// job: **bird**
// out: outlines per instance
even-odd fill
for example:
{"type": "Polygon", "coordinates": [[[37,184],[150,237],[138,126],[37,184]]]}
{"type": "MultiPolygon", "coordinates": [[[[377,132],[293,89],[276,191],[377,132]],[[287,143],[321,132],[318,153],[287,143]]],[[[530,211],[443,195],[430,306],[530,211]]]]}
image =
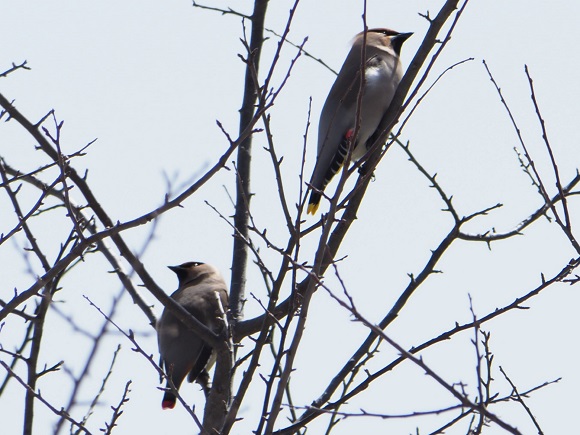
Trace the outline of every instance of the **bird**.
{"type": "MultiPolygon", "coordinates": [[[[178,391],[186,375],[189,382],[198,381],[202,386],[207,397],[209,393],[207,368],[214,362],[209,360],[214,350],[194,332],[184,325],[169,309],[165,308],[157,324],[157,334],[160,357],[160,364],[169,378],[162,401],[162,409],[173,409],[176,402],[176,396],[170,385],[170,380],[178,391]]],[[[224,325],[223,316],[228,307],[228,297],[227,286],[216,267],[200,262],[187,262],[177,266],[167,266],[177,275],[179,283],[178,289],[170,296],[198,320],[215,333],[223,331],[224,325]]]]}
{"type": "Polygon", "coordinates": [[[322,193],[329,182],[342,166],[351,146],[351,161],[355,162],[364,156],[374,141],[374,136],[389,106],[402,77],[402,66],[400,60],[400,53],[402,45],[413,33],[400,33],[387,28],[373,28],[359,33],[354,37],[352,47],[328,95],[322,110],[319,123],[317,159],[310,182],[311,192],[306,214],[315,214],[320,204],[322,193]],[[364,69],[364,86],[360,108],[358,104],[362,69],[364,69]],[[353,138],[357,125],[357,113],[360,109],[357,138],[353,138]],[[362,50],[366,35],[364,66],[362,62],[362,50]]]}

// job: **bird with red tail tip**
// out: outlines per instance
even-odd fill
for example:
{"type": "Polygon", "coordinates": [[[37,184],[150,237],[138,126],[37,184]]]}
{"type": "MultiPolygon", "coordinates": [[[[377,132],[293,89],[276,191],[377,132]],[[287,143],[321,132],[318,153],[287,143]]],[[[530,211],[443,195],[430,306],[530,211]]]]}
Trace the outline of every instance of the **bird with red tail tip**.
{"type": "MultiPolygon", "coordinates": [[[[162,409],[173,409],[177,398],[171,387],[171,381],[178,391],[186,375],[189,382],[197,381],[203,387],[206,398],[209,393],[209,377],[207,370],[213,363],[212,357],[213,349],[196,334],[179,321],[171,311],[165,308],[157,325],[158,345],[161,358],[160,365],[169,377],[162,402],[162,409]]],[[[168,266],[176,274],[179,281],[179,288],[170,296],[197,319],[215,333],[220,333],[224,329],[223,314],[228,307],[228,294],[226,284],[217,269],[210,265],[198,262],[189,262],[176,266],[168,266]]]]}
{"type": "Polygon", "coordinates": [[[365,155],[372,143],[378,128],[389,106],[402,77],[402,66],[399,58],[402,45],[413,33],[401,33],[385,28],[375,28],[362,32],[355,36],[352,47],[330,91],[322,110],[319,124],[317,159],[310,183],[312,189],[307,210],[307,214],[315,214],[320,204],[322,193],[330,181],[343,165],[350,148],[352,162],[357,161],[365,155]],[[360,109],[358,104],[361,81],[361,74],[364,70],[364,84],[360,109]],[[362,61],[363,43],[365,58],[364,66],[362,61]],[[357,138],[353,137],[358,126],[357,138]],[[360,120],[357,124],[357,112],[360,120]]]}

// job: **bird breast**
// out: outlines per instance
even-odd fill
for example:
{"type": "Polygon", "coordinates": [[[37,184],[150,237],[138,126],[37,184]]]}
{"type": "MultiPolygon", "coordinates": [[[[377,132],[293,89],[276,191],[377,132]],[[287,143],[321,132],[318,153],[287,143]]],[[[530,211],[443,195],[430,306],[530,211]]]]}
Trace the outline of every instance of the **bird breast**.
{"type": "Polygon", "coordinates": [[[375,132],[388,108],[400,79],[400,66],[395,64],[396,60],[389,56],[380,56],[373,59],[365,70],[365,85],[362,106],[361,123],[357,141],[357,146],[353,153],[352,158],[355,161],[359,159],[365,154],[367,150],[365,145],[367,141],[375,132]]]}

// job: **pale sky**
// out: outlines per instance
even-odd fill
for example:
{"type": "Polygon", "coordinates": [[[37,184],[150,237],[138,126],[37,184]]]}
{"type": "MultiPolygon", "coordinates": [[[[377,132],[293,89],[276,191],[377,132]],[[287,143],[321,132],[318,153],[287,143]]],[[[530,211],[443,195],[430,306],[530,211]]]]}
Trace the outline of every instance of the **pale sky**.
{"type": "MultiPolygon", "coordinates": [[[[64,123],[63,152],[72,153],[97,137],[85,156],[72,161],[79,172],[89,169],[89,184],[114,220],[127,221],[161,205],[170,179],[174,190],[203,173],[229,145],[215,122],[219,120],[231,136],[237,137],[244,74],[241,18],[193,8],[190,1],[43,1],[11,2],[0,0],[0,72],[25,60],[31,68],[0,79],[0,92],[34,123],[52,109],[64,123]]],[[[580,90],[578,79],[579,2],[471,0],[428,83],[449,66],[467,58],[475,58],[448,73],[422,103],[401,134],[418,159],[453,199],[459,214],[466,215],[501,202],[504,207],[466,226],[471,232],[509,231],[539,207],[543,201],[520,168],[514,149],[520,144],[483,66],[485,59],[509,104],[552,195],[557,193],[523,67],[528,64],[563,182],[572,179],[580,162],[577,149],[580,90]]],[[[407,284],[409,273],[417,274],[453,224],[439,196],[398,147],[393,147],[382,161],[338,257],[348,255],[339,270],[361,313],[371,321],[379,321],[407,284]]],[[[387,333],[407,349],[471,319],[468,293],[479,317],[511,302],[561,270],[575,253],[557,226],[542,219],[518,238],[491,244],[456,242],[436,267],[445,273],[433,276],[414,295],[387,333]]],[[[498,369],[501,365],[521,391],[560,377],[562,381],[536,392],[526,401],[546,434],[568,433],[575,424],[580,375],[577,369],[576,315],[580,297],[575,287],[559,283],[526,304],[531,309],[509,313],[483,327],[490,332],[497,393],[506,394],[511,390],[498,369]]],[[[229,284],[232,230],[204,201],[208,201],[226,217],[234,213],[228,194],[235,196],[233,172],[223,171],[184,204],[161,218],[143,261],[158,284],[171,294],[178,283],[166,266],[195,259],[218,266],[229,284]]],[[[183,409],[162,412],[157,373],[122,336],[112,332],[82,396],[89,400],[98,389],[117,343],[123,345],[113,377],[88,426],[95,434],[111,416],[108,404],[117,404],[127,380],[132,379],[130,400],[114,434],[191,434],[193,422],[183,409]]],[[[295,405],[306,406],[316,399],[368,332],[321,290],[315,294],[292,382],[295,405]]],[[[271,112],[274,140],[282,157],[288,197],[297,201],[299,168],[310,96],[312,111],[305,171],[309,177],[314,163],[318,117],[335,75],[303,55],[271,112]]],[[[298,44],[307,36],[306,50],[338,71],[346,55],[351,38],[362,29],[362,1],[303,0],[297,9],[289,39],[298,44]]],[[[452,405],[456,400],[409,362],[382,378],[341,410],[396,414],[452,405]]],[[[82,295],[106,309],[121,286],[101,257],[92,254],[65,279],[57,308],[76,317],[88,331],[97,331],[103,320],[82,295]]],[[[386,27],[415,34],[403,46],[403,65],[409,64],[428,27],[418,13],[435,15],[444,1],[368,1],[368,27],[386,27]]],[[[254,138],[253,208],[257,223],[275,242],[285,245],[286,235],[263,133],[254,138]]],[[[474,351],[471,331],[421,354],[426,362],[450,383],[464,382],[475,395],[474,351]]],[[[53,312],[40,360],[50,366],[63,359],[71,371],[78,371],[87,343],[53,312]]],[[[450,416],[407,419],[350,418],[339,424],[332,434],[373,433],[430,433],[450,416]]],[[[14,167],[31,170],[48,161],[15,122],[0,123],[0,155],[14,167]]],[[[12,246],[0,246],[0,299],[32,284],[21,256],[12,246]]],[[[123,329],[138,332],[140,345],[157,358],[157,343],[146,318],[126,295],[115,319],[123,329]]],[[[21,433],[23,388],[13,381],[0,400],[3,434],[21,433]]],[[[261,406],[262,381],[257,380],[239,415],[245,419],[234,427],[234,434],[247,434],[256,428],[261,406]]],[[[58,373],[41,379],[40,390],[56,407],[64,406],[70,387],[58,373]]],[[[524,433],[536,433],[522,406],[510,403],[490,410],[524,433]]],[[[292,1],[271,1],[265,26],[281,34],[292,1]]],[[[10,350],[19,342],[23,323],[13,318],[0,331],[0,344],[10,350]]],[[[51,433],[55,415],[37,403],[34,433],[51,433]]],[[[147,225],[122,234],[138,252],[152,229],[147,225]]],[[[248,291],[265,300],[265,290],[257,267],[250,265],[248,291]]],[[[185,383],[180,392],[201,413],[204,402],[200,388],[185,383]]],[[[54,256],[65,229],[47,228],[43,245],[54,256]]],[[[0,197],[2,233],[12,227],[13,212],[4,193],[0,197]]],[[[375,370],[390,362],[396,352],[384,344],[369,368],[375,370]]],[[[269,32],[261,63],[262,73],[269,66],[278,38],[269,32]]],[[[276,87],[297,50],[287,45],[273,83],[276,87]]],[[[215,1],[212,5],[250,13],[252,1],[215,1]]],[[[312,261],[317,237],[307,237],[301,249],[305,261],[312,261]]],[[[262,311],[249,294],[246,319],[262,311]]],[[[328,419],[319,418],[307,433],[323,433],[328,419]]],[[[263,246],[264,255],[275,270],[281,259],[263,246]]],[[[577,199],[570,200],[573,223],[580,224],[577,199]]],[[[142,290],[158,316],[162,305],[142,290]]],[[[484,434],[505,433],[493,424],[484,434]]],[[[335,279],[328,282],[338,294],[342,292],[335,279]]],[[[446,433],[464,433],[462,425],[446,433]]],[[[277,428],[287,424],[281,416],[277,428]]]]}

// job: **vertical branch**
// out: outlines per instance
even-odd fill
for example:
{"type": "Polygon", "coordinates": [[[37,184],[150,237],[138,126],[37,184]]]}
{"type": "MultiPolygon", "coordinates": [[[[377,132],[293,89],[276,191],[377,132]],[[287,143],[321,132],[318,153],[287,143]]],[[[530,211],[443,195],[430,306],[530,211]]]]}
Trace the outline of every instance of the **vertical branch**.
{"type": "MultiPolygon", "coordinates": [[[[236,206],[234,218],[234,224],[235,228],[232,261],[230,293],[230,309],[234,323],[242,317],[245,294],[246,270],[248,255],[246,240],[248,236],[248,230],[250,199],[251,152],[252,136],[250,135],[239,145],[237,157],[237,183],[236,206]]],[[[256,0],[254,4],[254,10],[251,18],[252,24],[250,44],[244,84],[244,94],[242,106],[240,110],[240,124],[239,129],[240,133],[244,131],[253,118],[257,96],[257,91],[252,74],[259,72],[259,64],[263,39],[264,23],[268,0],[256,0]]]]}
{"type": "MultiPolygon", "coordinates": [[[[580,253],[580,246],[576,240],[572,232],[571,223],[566,197],[563,193],[563,189],[558,167],[548,137],[545,122],[541,114],[538,102],[537,101],[532,78],[527,65],[525,65],[525,71],[528,81],[531,93],[531,97],[542,131],[542,137],[546,146],[554,172],[554,174],[556,181],[556,186],[562,199],[561,201],[564,214],[564,219],[563,223],[556,213],[555,205],[552,205],[552,209],[558,222],[574,247],[580,253]]],[[[544,194],[546,200],[547,193],[544,194]]]]}
{"type": "MultiPolygon", "coordinates": [[[[44,330],[44,324],[47,312],[52,299],[52,293],[57,287],[58,278],[46,284],[43,290],[32,323],[33,323],[30,354],[25,360],[28,374],[27,379],[27,383],[30,388],[26,390],[25,400],[23,430],[23,435],[32,435],[33,431],[34,403],[36,387],[39,376],[37,370],[38,361],[41,343],[44,330]]],[[[25,220],[17,198],[18,191],[13,191],[5,172],[3,164],[0,164],[0,175],[6,191],[12,203],[16,215],[28,241],[31,247],[30,250],[35,253],[45,271],[49,270],[50,266],[27,222],[25,220]]]]}
{"type": "Polygon", "coordinates": [[[35,315],[31,350],[28,358],[26,358],[27,372],[28,373],[26,383],[30,388],[26,390],[24,412],[23,435],[33,435],[34,403],[36,387],[38,378],[37,367],[40,348],[44,327],[44,322],[49,305],[50,298],[47,291],[49,287],[45,287],[39,306],[37,308],[35,315]]]}
{"type": "MultiPolygon", "coordinates": [[[[524,141],[517,123],[504,97],[500,88],[492,74],[486,62],[482,61],[485,67],[489,77],[495,88],[515,130],[531,170],[528,174],[533,174],[537,182],[536,186],[546,205],[553,213],[556,221],[567,237],[576,251],[580,254],[580,245],[572,233],[570,218],[568,212],[567,202],[565,196],[561,197],[564,214],[564,220],[562,220],[553,202],[551,201],[545,185],[524,141]]],[[[543,139],[548,151],[556,179],[556,186],[561,196],[563,192],[562,184],[560,180],[559,172],[547,134],[545,123],[541,114],[535,94],[532,79],[526,64],[525,71],[530,88],[532,102],[541,126],[543,139]]]]}

